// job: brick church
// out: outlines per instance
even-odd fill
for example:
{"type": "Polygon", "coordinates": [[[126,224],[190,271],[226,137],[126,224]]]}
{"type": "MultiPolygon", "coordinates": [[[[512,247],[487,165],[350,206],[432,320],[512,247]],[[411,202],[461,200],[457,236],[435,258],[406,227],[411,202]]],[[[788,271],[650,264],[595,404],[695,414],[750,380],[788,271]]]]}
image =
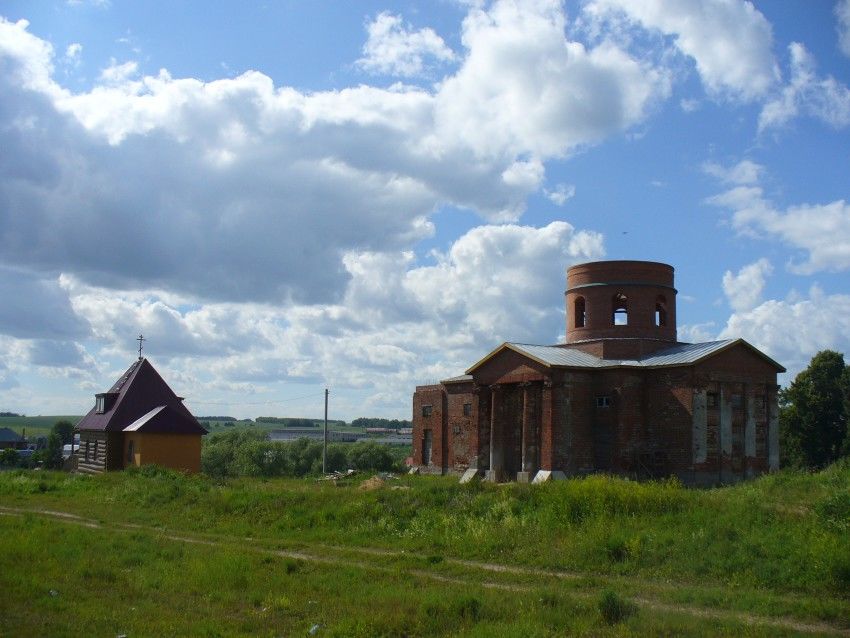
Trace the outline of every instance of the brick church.
{"type": "Polygon", "coordinates": [[[666,264],[638,261],[606,261],[577,265],[568,269],[566,299],[567,343],[553,346],[504,343],[460,375],[433,385],[418,386],[413,397],[413,461],[422,473],[463,474],[465,481],[479,475],[491,481],[537,482],[600,471],[637,478],[677,477],[687,485],[731,483],[779,468],[777,374],[786,370],[743,338],[692,344],[677,342],[674,269],[666,264]]]}

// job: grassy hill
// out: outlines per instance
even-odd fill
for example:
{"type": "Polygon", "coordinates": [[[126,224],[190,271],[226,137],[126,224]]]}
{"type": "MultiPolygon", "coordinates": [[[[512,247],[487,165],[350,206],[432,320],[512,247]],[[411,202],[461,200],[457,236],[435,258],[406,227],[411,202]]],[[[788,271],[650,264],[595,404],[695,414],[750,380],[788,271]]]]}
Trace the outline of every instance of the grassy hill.
{"type": "Polygon", "coordinates": [[[0,417],[0,427],[7,427],[13,430],[19,434],[26,432],[26,436],[31,439],[38,436],[46,436],[57,421],[66,420],[76,424],[82,417],[79,415],[60,415],[56,416],[33,416],[11,417],[0,417]]]}
{"type": "Polygon", "coordinates": [[[36,472],[0,473],[0,587],[7,612],[0,616],[0,635],[70,635],[83,626],[93,635],[304,635],[316,625],[315,636],[468,635],[472,636],[649,635],[850,635],[850,465],[842,463],[815,474],[783,472],[737,486],[708,490],[685,489],[674,482],[640,483],[600,476],[536,486],[475,484],[460,486],[454,478],[408,477],[386,482],[356,480],[340,485],[304,480],[214,480],[151,469],[92,477],[36,472]]]}

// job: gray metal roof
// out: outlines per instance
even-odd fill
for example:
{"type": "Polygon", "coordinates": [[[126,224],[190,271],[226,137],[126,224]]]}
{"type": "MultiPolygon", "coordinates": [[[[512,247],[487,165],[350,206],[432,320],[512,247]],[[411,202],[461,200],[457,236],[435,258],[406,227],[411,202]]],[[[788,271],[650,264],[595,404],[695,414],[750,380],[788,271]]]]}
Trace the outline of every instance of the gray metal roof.
{"type": "Polygon", "coordinates": [[[680,343],[637,360],[633,359],[603,359],[581,351],[561,346],[547,346],[513,343],[505,343],[507,347],[526,355],[548,366],[593,368],[630,367],[648,367],[689,365],[728,347],[737,340],[722,340],[709,342],[690,344],[680,343]]]}

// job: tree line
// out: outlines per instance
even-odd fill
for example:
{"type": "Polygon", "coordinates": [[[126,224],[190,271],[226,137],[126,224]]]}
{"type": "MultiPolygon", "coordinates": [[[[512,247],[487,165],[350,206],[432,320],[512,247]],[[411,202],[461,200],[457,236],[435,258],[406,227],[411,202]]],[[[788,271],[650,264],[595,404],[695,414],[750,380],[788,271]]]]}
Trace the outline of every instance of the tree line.
{"type": "Polygon", "coordinates": [[[405,420],[378,418],[366,418],[362,417],[354,419],[351,423],[352,426],[367,428],[387,428],[391,429],[412,428],[412,422],[405,420]]]}
{"type": "MultiPolygon", "coordinates": [[[[291,442],[270,442],[265,433],[254,430],[238,430],[213,435],[205,441],[202,451],[202,469],[206,474],[216,477],[253,476],[264,477],[300,477],[322,474],[322,442],[302,438],[291,442]]],[[[327,468],[328,472],[352,469],[364,471],[399,471],[403,468],[387,447],[367,440],[351,444],[332,444],[328,445],[327,468]]]]}

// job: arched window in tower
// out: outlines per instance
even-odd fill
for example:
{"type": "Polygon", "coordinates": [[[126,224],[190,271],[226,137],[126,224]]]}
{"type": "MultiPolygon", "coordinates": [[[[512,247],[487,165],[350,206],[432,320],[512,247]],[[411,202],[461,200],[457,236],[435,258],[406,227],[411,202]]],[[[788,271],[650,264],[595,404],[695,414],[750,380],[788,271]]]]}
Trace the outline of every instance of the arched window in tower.
{"type": "Polygon", "coordinates": [[[612,325],[628,325],[628,319],[627,298],[623,293],[618,293],[613,297],[612,320],[612,325]]]}
{"type": "Polygon", "coordinates": [[[575,299],[574,308],[574,328],[580,328],[585,327],[586,317],[585,297],[579,297],[575,299]]]}
{"type": "Polygon", "coordinates": [[[655,313],[655,326],[662,327],[667,325],[667,317],[666,300],[663,295],[658,295],[656,300],[655,313]]]}

